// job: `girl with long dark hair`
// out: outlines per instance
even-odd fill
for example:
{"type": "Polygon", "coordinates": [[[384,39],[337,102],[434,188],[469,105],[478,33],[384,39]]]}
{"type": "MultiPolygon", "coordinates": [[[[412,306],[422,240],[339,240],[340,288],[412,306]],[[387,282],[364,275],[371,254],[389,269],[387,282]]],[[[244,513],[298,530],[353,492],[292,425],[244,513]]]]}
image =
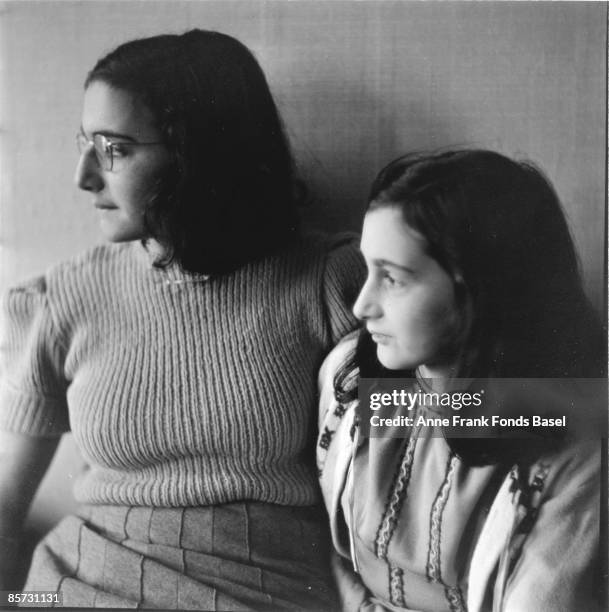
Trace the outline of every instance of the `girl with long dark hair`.
{"type": "Polygon", "coordinates": [[[554,404],[553,385],[605,377],[604,331],[582,288],[575,249],[558,198],[548,180],[532,165],[485,150],[459,150],[427,155],[407,155],[384,167],[372,186],[360,244],[369,275],[353,309],[365,327],[358,336],[344,340],[326,360],[321,375],[322,390],[318,458],[322,488],[331,519],[337,576],[346,610],[464,611],[593,610],[600,602],[599,539],[600,444],[587,433],[576,438],[556,420],[535,427],[532,416],[543,407],[558,413],[569,403],[554,404]],[[357,396],[366,380],[410,379],[412,396],[419,398],[409,421],[389,420],[384,436],[371,433],[374,421],[357,396]],[[475,413],[470,431],[453,427],[452,410],[438,402],[443,393],[495,390],[475,413]],[[492,415],[516,421],[514,409],[521,415],[520,428],[486,426],[492,415]],[[534,393],[514,401],[514,389],[532,379],[534,393]]]}
{"type": "Polygon", "coordinates": [[[349,310],[364,270],[357,249],[347,240],[305,237],[298,228],[298,187],[287,140],[264,74],[249,50],[233,37],[195,29],[182,35],[163,35],[125,43],[100,60],[86,78],[76,183],[89,194],[108,243],[52,268],[43,276],[13,289],[4,297],[0,359],[0,575],[3,590],[20,586],[11,581],[12,552],[19,548],[19,531],[30,500],[63,432],[71,430],[89,468],[75,482],[75,497],[82,505],[76,516],[68,516],[38,545],[24,589],[58,592],[64,606],[224,609],[328,609],[334,600],[327,563],[326,529],[313,462],[315,378],[323,356],[356,324],[349,310]]]}

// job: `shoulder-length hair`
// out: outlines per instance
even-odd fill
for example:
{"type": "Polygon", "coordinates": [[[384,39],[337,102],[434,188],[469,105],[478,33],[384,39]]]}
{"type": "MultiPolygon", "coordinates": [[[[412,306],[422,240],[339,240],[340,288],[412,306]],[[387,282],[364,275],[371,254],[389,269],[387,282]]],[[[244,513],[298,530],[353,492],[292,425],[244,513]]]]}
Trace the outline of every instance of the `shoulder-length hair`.
{"type": "Polygon", "coordinates": [[[164,247],[164,255],[156,264],[162,267],[175,261],[187,270],[211,274],[231,271],[250,261],[264,256],[294,241],[299,233],[293,161],[279,114],[262,70],[247,47],[230,36],[213,31],[193,30],[181,35],[163,35],[127,42],[99,60],[85,81],[85,88],[93,82],[99,81],[130,93],[153,113],[172,160],[169,168],[159,180],[145,214],[147,232],[164,247]]]}
{"type": "MultiPolygon", "coordinates": [[[[377,176],[370,190],[368,211],[389,207],[400,210],[405,223],[425,238],[428,252],[453,279],[457,304],[461,314],[462,326],[456,376],[466,378],[554,378],[601,377],[605,375],[606,357],[603,328],[583,289],[576,252],[560,202],[548,179],[531,163],[514,161],[500,154],[484,150],[454,150],[435,154],[403,156],[390,163],[377,176]]],[[[375,347],[366,331],[363,329],[353,357],[337,373],[335,385],[339,401],[355,399],[357,391],[350,382],[356,369],[361,377],[414,376],[413,372],[388,371],[377,361],[375,347]]],[[[477,446],[470,439],[469,448],[477,446]]]]}

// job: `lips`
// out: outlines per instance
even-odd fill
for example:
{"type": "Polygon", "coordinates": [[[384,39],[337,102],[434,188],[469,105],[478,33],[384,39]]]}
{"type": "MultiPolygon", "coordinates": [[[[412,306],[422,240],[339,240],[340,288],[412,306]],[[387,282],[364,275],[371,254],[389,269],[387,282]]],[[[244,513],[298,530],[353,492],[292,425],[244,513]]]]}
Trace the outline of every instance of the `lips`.
{"type": "Polygon", "coordinates": [[[390,339],[390,336],[389,336],[385,334],[379,333],[372,330],[368,329],[373,341],[379,344],[383,344],[387,343],[390,339]]]}
{"type": "Polygon", "coordinates": [[[94,207],[99,210],[116,210],[118,207],[112,204],[103,203],[99,202],[95,202],[97,203],[94,203],[94,207]]]}

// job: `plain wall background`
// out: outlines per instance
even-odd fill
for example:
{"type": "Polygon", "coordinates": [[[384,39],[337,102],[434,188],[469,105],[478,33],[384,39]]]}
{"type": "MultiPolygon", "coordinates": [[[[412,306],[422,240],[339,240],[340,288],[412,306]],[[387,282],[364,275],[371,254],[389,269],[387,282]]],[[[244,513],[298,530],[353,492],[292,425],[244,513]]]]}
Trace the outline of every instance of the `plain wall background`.
{"type": "MultiPolygon", "coordinates": [[[[315,203],[305,212],[309,224],[331,230],[359,227],[368,186],[379,168],[400,153],[460,145],[487,147],[538,162],[554,183],[565,206],[580,253],[587,290],[596,307],[604,311],[605,271],[606,67],[606,4],[599,2],[435,2],[276,0],[148,2],[2,2],[0,8],[0,289],[42,271],[55,262],[100,241],[90,198],[73,187],[72,176],[77,159],[73,136],[79,128],[83,79],[98,58],[120,43],[136,37],[194,28],[216,29],[236,36],[253,50],[266,73],[284,118],[302,176],[308,181],[315,203]]],[[[60,465],[45,483],[34,509],[34,521],[45,525],[62,511],[70,484],[77,471],[77,457],[67,443],[56,461],[60,465]]]]}

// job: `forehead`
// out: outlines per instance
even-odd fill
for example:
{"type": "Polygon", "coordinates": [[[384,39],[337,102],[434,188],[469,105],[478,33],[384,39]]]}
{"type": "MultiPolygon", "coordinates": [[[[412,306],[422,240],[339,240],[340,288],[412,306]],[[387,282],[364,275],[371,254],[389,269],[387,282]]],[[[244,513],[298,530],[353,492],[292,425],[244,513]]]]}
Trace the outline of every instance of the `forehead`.
{"type": "Polygon", "coordinates": [[[89,136],[95,133],[103,133],[107,135],[123,135],[138,140],[149,140],[160,136],[159,130],[155,126],[153,114],[146,106],[139,102],[131,93],[121,89],[114,88],[101,81],[93,81],[85,91],[83,103],[82,122],[83,131],[89,136]]]}
{"type": "Polygon", "coordinates": [[[407,267],[415,266],[430,258],[426,253],[426,240],[421,234],[412,229],[404,222],[401,211],[395,207],[383,207],[369,212],[365,215],[360,246],[365,258],[370,261],[377,260],[383,260],[407,267]]]}

